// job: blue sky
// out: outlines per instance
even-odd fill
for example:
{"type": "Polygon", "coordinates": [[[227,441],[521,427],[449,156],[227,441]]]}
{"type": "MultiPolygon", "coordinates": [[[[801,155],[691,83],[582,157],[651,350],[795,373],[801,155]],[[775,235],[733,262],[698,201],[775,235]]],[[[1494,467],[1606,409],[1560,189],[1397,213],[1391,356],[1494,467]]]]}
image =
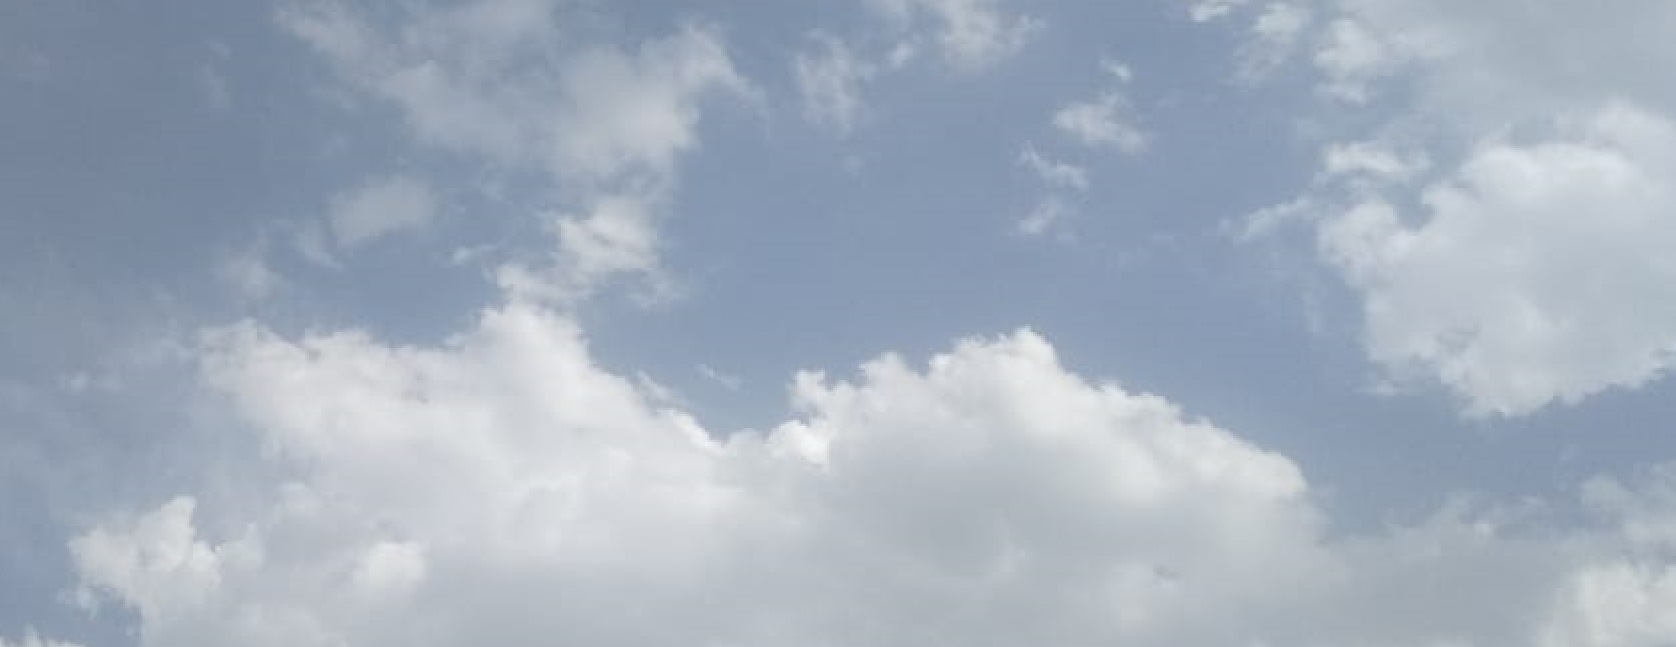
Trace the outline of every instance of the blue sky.
{"type": "Polygon", "coordinates": [[[1507,0],[1146,0],[1124,3],[886,0],[826,4],[553,0],[181,2],[169,6],[72,0],[0,8],[0,645],[670,644],[1663,645],[1676,641],[1676,468],[1669,464],[1676,272],[1676,98],[1659,72],[1676,59],[1676,10],[1653,0],[1618,0],[1595,7],[1507,0]]]}

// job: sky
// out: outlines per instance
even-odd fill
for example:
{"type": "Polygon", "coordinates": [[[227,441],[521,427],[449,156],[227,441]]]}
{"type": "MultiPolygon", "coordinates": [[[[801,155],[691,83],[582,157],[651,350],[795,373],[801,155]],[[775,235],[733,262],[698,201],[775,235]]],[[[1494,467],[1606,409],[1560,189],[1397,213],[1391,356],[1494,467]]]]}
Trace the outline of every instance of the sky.
{"type": "Polygon", "coordinates": [[[1396,647],[1659,647],[1676,641],[1676,383],[1676,86],[1676,5],[1658,0],[1132,0],[1128,1],[888,0],[819,3],[646,0],[270,0],[0,2],[0,647],[498,645],[1396,647]]]}

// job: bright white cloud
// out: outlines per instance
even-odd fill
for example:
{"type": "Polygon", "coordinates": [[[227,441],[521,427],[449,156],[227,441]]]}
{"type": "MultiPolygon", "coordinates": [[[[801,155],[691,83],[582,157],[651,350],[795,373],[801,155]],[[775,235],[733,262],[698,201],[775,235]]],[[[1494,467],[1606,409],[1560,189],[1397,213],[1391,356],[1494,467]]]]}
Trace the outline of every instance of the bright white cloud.
{"type": "Polygon", "coordinates": [[[1369,201],[1328,222],[1321,231],[1321,248],[1364,297],[1369,356],[1396,371],[1410,365],[1435,376],[1465,397],[1474,413],[1522,414],[1554,401],[1572,402],[1612,386],[1634,387],[1658,376],[1669,366],[1676,343],[1676,309],[1660,296],[1676,285],[1676,270],[1665,251],[1676,245],[1676,188],[1669,179],[1676,170],[1676,126],[1630,107],[1617,106],[1551,140],[1533,143],[1490,141],[1478,146],[1454,175],[1422,192],[1423,213],[1405,218],[1395,206],[1369,201]]]}
{"type": "Polygon", "coordinates": [[[428,185],[409,176],[397,175],[372,180],[352,191],[333,199],[328,210],[328,223],[334,239],[340,248],[352,249],[396,233],[423,229],[431,224],[436,217],[438,209],[436,198],[428,185]]]}
{"type": "Polygon", "coordinates": [[[1387,644],[1648,646],[1676,639],[1659,610],[1672,589],[1667,553],[1643,552],[1669,537],[1631,531],[1646,519],[1676,519],[1676,485],[1657,473],[1645,483],[1591,483],[1587,499],[1616,523],[1603,530],[1522,536],[1509,512],[1451,507],[1425,522],[1372,536],[1330,539],[1306,481],[1293,462],[1183,413],[1165,399],[1087,381],[1063,369],[1048,342],[1031,332],[964,341],[918,368],[891,354],[868,362],[853,381],[800,373],[791,390],[799,416],[767,431],[716,436],[633,380],[600,369],[570,318],[517,298],[484,313],[476,326],[439,347],[393,346],[354,330],[287,339],[251,323],[211,332],[202,346],[203,380],[226,399],[268,450],[254,474],[279,475],[254,500],[180,497],[145,515],[102,522],[70,544],[88,601],[111,599],[138,611],[141,645],[454,645],[470,639],[503,644],[882,644],[1387,644]]]}
{"type": "Polygon", "coordinates": [[[596,368],[574,323],[536,306],[516,302],[485,313],[477,328],[438,348],[391,347],[353,331],[289,341],[248,323],[215,333],[205,345],[204,379],[227,396],[291,474],[259,505],[203,512],[185,497],[129,522],[104,523],[72,543],[86,586],[139,611],[142,645],[456,643],[470,638],[511,645],[591,642],[662,644],[677,637],[706,644],[921,644],[930,638],[991,645],[1077,636],[1097,641],[1195,635],[1194,608],[1202,601],[1262,600],[1269,581],[1309,570],[1317,522],[1296,466],[1207,424],[1185,420],[1171,403],[1068,375],[1045,342],[1028,331],[994,340],[969,340],[919,370],[890,355],[869,363],[854,383],[803,374],[793,390],[801,416],[766,433],[715,438],[678,411],[660,409],[637,385],[596,368]]]}
{"type": "Polygon", "coordinates": [[[878,73],[876,67],[858,57],[844,41],[830,35],[817,33],[813,37],[815,51],[799,52],[793,62],[793,70],[802,99],[804,116],[811,122],[831,128],[841,134],[850,132],[865,113],[865,103],[861,95],[863,87],[878,73]]]}
{"type": "MultiPolygon", "coordinates": [[[[499,268],[504,299],[444,343],[401,346],[356,329],[288,337],[254,322],[209,331],[198,350],[203,383],[261,443],[241,494],[206,488],[138,514],[105,517],[69,543],[85,604],[116,603],[134,610],[142,646],[543,645],[1351,645],[1655,647],[1676,642],[1667,610],[1676,600],[1676,469],[1638,483],[1590,482],[1582,496],[1607,522],[1583,527],[1517,511],[1450,506],[1429,519],[1354,536],[1335,529],[1297,465],[1156,397],[1068,372],[1045,339],[1029,331],[961,342],[921,366],[887,353],[847,380],[806,372],[792,382],[793,418],[766,430],[726,434],[703,428],[647,377],[628,378],[600,367],[568,305],[616,276],[661,277],[656,214],[668,200],[676,158],[693,147],[701,97],[744,88],[714,32],[693,26],[633,48],[570,46],[549,2],[498,0],[444,10],[386,34],[332,2],[289,5],[284,22],[328,57],[353,86],[397,106],[422,142],[551,175],[572,192],[551,216],[552,256],[499,268]]],[[[1319,249],[1365,302],[1369,356],[1398,375],[1417,370],[1457,389],[1475,410],[1513,413],[1651,379],[1665,369],[1676,310],[1657,305],[1676,271],[1656,259],[1675,242],[1665,181],[1676,169],[1676,128],[1653,101],[1624,101],[1471,139],[1461,160],[1374,137],[1342,138],[1322,154],[1321,191],[1272,213],[1317,224],[1319,249]]],[[[929,20],[950,63],[970,67],[1015,48],[1029,19],[1004,17],[987,2],[880,0],[912,21],[929,20]]],[[[1313,57],[1327,86],[1363,90],[1437,54],[1402,29],[1365,29],[1373,55],[1329,26],[1313,57]]],[[[1115,90],[1059,111],[1053,124],[1084,143],[1138,151],[1147,143],[1115,90]]],[[[1085,170],[1026,149],[1018,161],[1064,194],[1087,187],[1085,170]]],[[[1208,21],[1242,3],[1198,1],[1193,17],[1208,21]]],[[[1049,199],[1034,226],[1039,233],[1065,212],[1049,199]]],[[[1379,24],[1345,8],[1334,24],[1379,24]]]]}
{"type": "Polygon", "coordinates": [[[1400,383],[1417,377],[1440,382],[1457,393],[1473,414],[1525,415],[1550,403],[1571,403],[1611,388],[1635,388],[1663,376],[1676,340],[1676,321],[1660,296],[1676,284],[1663,259],[1670,239],[1671,181],[1676,94],[1658,72],[1676,61],[1676,44],[1665,36],[1676,21],[1676,6],[1652,0],[1624,0],[1608,8],[1497,1],[1478,3],[1326,0],[1312,5],[1323,27],[1302,37],[1323,94],[1336,101],[1367,103],[1373,125],[1330,135],[1359,144],[1327,146],[1315,185],[1288,208],[1263,210],[1268,224],[1283,219],[1317,224],[1321,253],[1355,290],[1363,305],[1367,355],[1400,383]]]}
{"type": "Polygon", "coordinates": [[[971,72],[989,67],[1020,49],[1041,26],[1040,22],[1028,16],[1010,14],[1001,8],[1002,0],[870,0],[870,4],[904,28],[917,31],[921,22],[932,23],[926,29],[931,44],[940,52],[945,62],[957,70],[971,72]]]}

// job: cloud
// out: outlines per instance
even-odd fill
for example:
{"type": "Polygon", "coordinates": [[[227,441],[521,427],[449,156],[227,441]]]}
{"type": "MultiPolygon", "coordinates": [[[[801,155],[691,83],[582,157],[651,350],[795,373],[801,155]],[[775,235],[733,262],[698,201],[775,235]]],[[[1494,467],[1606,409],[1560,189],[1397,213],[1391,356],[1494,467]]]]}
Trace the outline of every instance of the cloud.
{"type": "Polygon", "coordinates": [[[81,647],[73,643],[62,642],[49,640],[42,640],[39,636],[32,632],[28,632],[21,641],[8,641],[4,637],[0,637],[0,647],[81,647]]]}
{"type": "Polygon", "coordinates": [[[699,364],[696,369],[700,376],[728,391],[737,392],[743,387],[744,382],[742,378],[737,375],[721,371],[706,364],[699,364]]]}
{"type": "Polygon", "coordinates": [[[917,23],[929,22],[929,40],[950,67],[963,72],[974,72],[990,67],[1020,49],[1042,25],[1037,19],[1022,15],[1010,15],[1001,9],[1001,0],[870,0],[870,5],[905,29],[917,29],[917,23]]]}
{"type": "Polygon", "coordinates": [[[396,175],[372,180],[349,193],[338,196],[331,201],[328,214],[328,222],[333,238],[341,249],[352,249],[396,233],[422,229],[430,225],[436,217],[437,207],[435,196],[428,185],[409,176],[396,175]]]}
{"type": "MultiPolygon", "coordinates": [[[[388,13],[398,18],[395,25],[373,24],[357,13],[366,7],[328,0],[289,2],[279,13],[279,24],[321,55],[347,86],[399,111],[415,141],[433,151],[455,154],[505,172],[543,174],[565,199],[565,211],[586,211],[625,195],[647,206],[664,206],[673,188],[676,158],[695,147],[700,104],[712,95],[746,96],[753,90],[737,72],[719,36],[706,26],[689,24],[633,47],[597,43],[561,15],[566,9],[548,0],[491,0],[442,6],[390,6],[388,13]]],[[[558,286],[584,276],[602,281],[655,266],[654,262],[631,255],[656,248],[657,228],[649,214],[630,223],[621,218],[562,220],[554,223],[564,250],[592,255],[555,263],[563,275],[539,279],[558,286]]],[[[356,242],[380,230],[376,217],[334,218],[334,228],[356,242]]],[[[592,285],[563,290],[590,293],[592,285]]]]}
{"type": "Polygon", "coordinates": [[[1060,196],[1049,194],[1038,201],[1028,214],[1017,222],[1017,231],[1027,236],[1037,236],[1043,234],[1063,221],[1074,211],[1060,196]]]}
{"type": "Polygon", "coordinates": [[[105,518],[70,543],[86,601],[110,600],[135,610],[140,645],[454,645],[471,639],[504,644],[879,644],[1326,644],[1626,646],[1664,644],[1676,636],[1659,614],[1672,589],[1664,520],[1676,518],[1676,469],[1633,482],[1591,481],[1582,497],[1604,526],[1548,526],[1545,508],[1450,505],[1427,519],[1361,536],[1334,534],[1299,466],[1158,398],[1064,370],[1048,341],[1031,331],[963,340],[920,365],[882,354],[848,380],[801,372],[790,386],[796,416],[767,430],[719,434],[665,403],[643,383],[600,368],[574,319],[514,296],[442,345],[400,347],[352,330],[285,338],[253,322],[208,331],[199,350],[202,380],[267,448],[247,472],[275,477],[244,495],[212,490],[173,499],[149,512],[105,518]]]}
{"type": "Polygon", "coordinates": [[[1612,386],[1634,387],[1660,376],[1669,365],[1676,342],[1676,312],[1659,297],[1676,284],[1676,273],[1663,252],[1676,242],[1676,225],[1664,216],[1676,210],[1676,188],[1668,180],[1676,170],[1676,125],[1625,105],[1564,128],[1568,132],[1540,142],[1486,141],[1475,148],[1453,175],[1422,190],[1422,213],[1406,216],[1398,207],[1376,200],[1359,204],[1321,228],[1321,250],[1364,298],[1369,357],[1395,371],[1410,366],[1437,377],[1465,398],[1472,413],[1521,414],[1554,402],[1574,402],[1612,386]]]}
{"type": "Polygon", "coordinates": [[[1291,2],[1271,2],[1263,7],[1261,14],[1253,20],[1250,30],[1250,40],[1241,49],[1237,56],[1239,77],[1247,81],[1260,81],[1284,64],[1297,50],[1300,42],[1306,35],[1313,19],[1312,12],[1306,4],[1291,2]]]}
{"type": "Polygon", "coordinates": [[[1064,193],[1086,191],[1089,185],[1087,171],[1082,167],[1047,158],[1038,152],[1033,145],[1027,143],[1019,154],[1018,163],[1032,170],[1048,189],[1028,214],[1017,222],[1017,232],[1029,236],[1039,236],[1060,223],[1075,212],[1064,193]]]}
{"type": "Polygon", "coordinates": [[[1321,256],[1360,299],[1367,356],[1397,385],[1432,380],[1457,393],[1469,414],[1523,415],[1555,403],[1572,403],[1613,388],[1637,388],[1664,375],[1676,336],[1676,321],[1656,297],[1676,285],[1660,247],[1671,229],[1656,215],[1671,211],[1672,125],[1676,120],[1676,94],[1654,71],[1676,62],[1676,45],[1661,35],[1676,16],[1668,2],[1624,0],[1605,10],[1499,1],[1464,6],[1459,3],[1327,0],[1309,7],[1318,19],[1295,36],[1316,79],[1325,111],[1342,111],[1335,103],[1363,103],[1370,120],[1321,120],[1329,142],[1324,148],[1316,180],[1296,199],[1264,213],[1315,226],[1321,256]]]}
{"type": "Polygon", "coordinates": [[[674,286],[662,270],[659,255],[660,240],[652,221],[654,204],[643,198],[619,195],[601,197],[584,215],[559,214],[550,219],[557,244],[553,254],[543,263],[509,263],[497,270],[498,284],[509,293],[561,303],[572,303],[591,295],[614,277],[638,277],[642,282],[641,298],[654,303],[673,296],[674,286]]]}
{"type": "Polygon", "coordinates": [[[1085,145],[1096,147],[1112,146],[1125,153],[1134,154],[1145,150],[1150,137],[1135,121],[1129,101],[1120,87],[1132,81],[1133,73],[1127,65],[1114,61],[1104,60],[1101,67],[1112,77],[1115,87],[1102,92],[1095,98],[1068,102],[1053,114],[1051,122],[1059,131],[1085,145]]]}
{"type": "Polygon", "coordinates": [[[811,44],[794,55],[790,66],[799,92],[804,120],[845,136],[867,118],[869,112],[864,90],[884,75],[902,70],[929,48],[940,54],[943,64],[959,74],[975,74],[990,68],[1018,51],[1042,25],[1035,18],[1003,12],[1001,0],[870,0],[866,5],[889,25],[882,39],[878,33],[854,35],[846,40],[820,29],[809,33],[811,44]]]}
{"type": "Polygon", "coordinates": [[[1026,144],[1019,156],[1019,163],[1029,168],[1038,175],[1043,182],[1051,187],[1081,191],[1086,190],[1089,184],[1086,169],[1072,164],[1049,159],[1041,155],[1033,146],[1026,144]]]}
{"type": "Polygon", "coordinates": [[[1223,18],[1246,4],[1248,0],[1188,0],[1188,15],[1194,22],[1206,22],[1223,18]]]}
{"type": "Polygon", "coordinates": [[[1197,595],[1256,599],[1265,578],[1280,577],[1304,555],[1315,523],[1297,467],[1207,424],[1184,420],[1171,403],[1068,375],[1043,340],[1030,332],[964,342],[919,370],[890,355],[872,361],[853,383],[803,373],[792,389],[801,415],[766,433],[716,437],[676,410],[659,409],[635,383],[598,369],[573,322],[535,306],[517,302],[485,313],[478,327],[440,348],[392,348],[354,331],[287,340],[249,323],[209,335],[203,359],[206,384],[225,395],[291,474],[260,504],[205,512],[186,496],[132,520],[103,523],[71,544],[86,586],[137,610],[142,645],[357,644],[401,639],[440,646],[472,637],[510,644],[592,641],[655,645],[677,636],[712,644],[918,644],[929,636],[998,645],[1074,632],[1092,638],[1149,635],[1181,622],[1197,595]],[[221,539],[205,528],[242,529],[221,539]]]}
{"type": "Polygon", "coordinates": [[[811,37],[815,44],[815,51],[799,52],[794,59],[793,67],[798,88],[802,98],[804,116],[810,122],[830,128],[841,134],[849,133],[865,113],[865,103],[861,96],[862,87],[876,76],[877,67],[859,58],[841,39],[819,32],[811,37]]]}

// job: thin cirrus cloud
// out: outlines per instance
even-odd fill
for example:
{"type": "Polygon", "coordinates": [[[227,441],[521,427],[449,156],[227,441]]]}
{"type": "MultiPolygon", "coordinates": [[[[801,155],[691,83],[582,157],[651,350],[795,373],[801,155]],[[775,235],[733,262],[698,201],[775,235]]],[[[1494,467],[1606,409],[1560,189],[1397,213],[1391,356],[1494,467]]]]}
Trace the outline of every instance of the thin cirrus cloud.
{"type": "Polygon", "coordinates": [[[793,67],[797,84],[802,97],[804,117],[811,122],[831,128],[840,134],[848,134],[866,114],[866,105],[863,93],[866,86],[878,73],[878,67],[873,63],[864,60],[842,40],[829,34],[817,33],[810,36],[814,50],[800,53],[794,58],[793,67]]]}
{"type": "Polygon", "coordinates": [[[352,249],[396,233],[424,229],[437,217],[437,199],[429,186],[411,177],[398,175],[374,180],[332,200],[328,214],[328,224],[334,239],[341,248],[352,249]]]}
{"type": "Polygon", "coordinates": [[[959,72],[976,73],[992,66],[1022,48],[1041,28],[1040,21],[1028,15],[1013,11],[1005,0],[868,0],[867,4],[896,25],[906,36],[903,44],[914,49],[929,48],[935,50],[949,67],[959,72]]]}

